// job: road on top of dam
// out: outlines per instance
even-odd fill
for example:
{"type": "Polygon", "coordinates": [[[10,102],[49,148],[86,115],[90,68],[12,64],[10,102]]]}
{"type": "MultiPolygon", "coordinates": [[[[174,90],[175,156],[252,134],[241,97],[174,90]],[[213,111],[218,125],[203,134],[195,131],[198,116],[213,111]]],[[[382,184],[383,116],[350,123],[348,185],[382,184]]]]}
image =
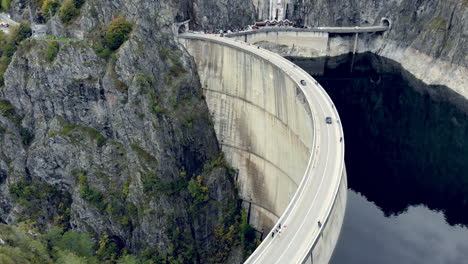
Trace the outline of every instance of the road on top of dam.
{"type": "Polygon", "coordinates": [[[307,73],[299,67],[277,54],[247,43],[220,37],[216,35],[198,34],[187,34],[180,35],[181,38],[209,41],[250,53],[275,65],[291,78],[302,90],[312,110],[314,135],[312,154],[307,168],[298,189],[276,226],[281,222],[282,228],[282,234],[277,234],[272,238],[273,228],[260,245],[248,259],[245,263],[275,263],[279,264],[288,263],[302,263],[308,256],[310,250],[318,240],[332,210],[344,172],[344,141],[343,132],[338,113],[332,101],[323,88],[307,73]],[[326,124],[325,117],[332,117],[332,124],[326,124]],[[305,85],[300,84],[302,80],[306,81],[305,85]]]}
{"type": "Polygon", "coordinates": [[[257,29],[237,32],[228,33],[224,36],[228,37],[232,37],[262,33],[277,32],[295,32],[299,33],[320,32],[336,34],[346,34],[365,33],[369,33],[384,32],[390,29],[388,26],[356,26],[354,27],[318,27],[304,28],[282,27],[265,27],[257,29]]]}

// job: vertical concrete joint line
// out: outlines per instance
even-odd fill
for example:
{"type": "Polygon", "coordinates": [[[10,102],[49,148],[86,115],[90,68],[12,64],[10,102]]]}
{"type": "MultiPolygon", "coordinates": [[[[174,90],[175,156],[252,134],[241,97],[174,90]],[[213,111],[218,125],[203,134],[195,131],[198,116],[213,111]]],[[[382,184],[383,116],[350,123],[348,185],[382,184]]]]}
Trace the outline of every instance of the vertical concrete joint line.
{"type": "MultiPolygon", "coordinates": [[[[329,34],[326,34],[327,42],[326,53],[326,57],[329,57],[331,52],[330,49],[331,51],[331,46],[330,48],[331,42],[330,44],[331,40],[329,39],[331,39],[329,34]]],[[[326,60],[328,60],[327,58],[326,60]]]]}
{"type": "Polygon", "coordinates": [[[251,204],[253,203],[249,202],[249,206],[247,219],[247,223],[251,224],[250,223],[251,209],[251,204]]]}
{"type": "Polygon", "coordinates": [[[353,49],[353,54],[355,54],[357,52],[358,38],[359,33],[356,33],[355,36],[354,46],[353,49]]]}

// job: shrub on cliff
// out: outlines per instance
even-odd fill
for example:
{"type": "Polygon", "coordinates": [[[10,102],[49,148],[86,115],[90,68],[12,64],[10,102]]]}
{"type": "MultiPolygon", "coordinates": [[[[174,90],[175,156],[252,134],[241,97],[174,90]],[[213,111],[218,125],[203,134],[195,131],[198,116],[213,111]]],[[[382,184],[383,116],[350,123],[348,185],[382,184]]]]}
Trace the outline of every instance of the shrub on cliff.
{"type": "Polygon", "coordinates": [[[5,100],[0,100],[0,115],[8,118],[12,118],[16,115],[14,107],[13,107],[9,101],[5,100]]]}
{"type": "Polygon", "coordinates": [[[60,11],[59,16],[61,20],[63,23],[67,24],[75,18],[80,14],[79,9],[76,8],[74,1],[70,0],[65,0],[65,1],[61,7],[60,6],[60,11]]]}
{"type": "Polygon", "coordinates": [[[202,177],[197,175],[197,179],[191,179],[188,184],[188,190],[193,200],[195,206],[198,206],[203,203],[208,201],[209,200],[208,191],[208,187],[202,185],[202,177]]]}
{"type": "Polygon", "coordinates": [[[3,86],[4,79],[3,78],[5,72],[10,62],[12,57],[16,50],[19,43],[25,39],[31,36],[32,32],[29,22],[23,22],[13,27],[12,28],[8,37],[0,33],[0,86],[3,86]]]}
{"type": "Polygon", "coordinates": [[[53,16],[59,10],[60,6],[60,1],[58,0],[45,0],[43,3],[40,11],[43,17],[47,19],[53,16]]]}
{"type": "Polygon", "coordinates": [[[51,41],[47,48],[46,53],[45,51],[45,56],[47,61],[50,62],[54,61],[60,49],[60,47],[57,41],[53,40],[55,41],[51,41]]]}
{"type": "Polygon", "coordinates": [[[107,47],[112,50],[116,50],[127,40],[128,40],[130,34],[132,30],[132,24],[128,20],[119,17],[119,18],[114,19],[109,25],[106,32],[105,39],[107,47]]]}

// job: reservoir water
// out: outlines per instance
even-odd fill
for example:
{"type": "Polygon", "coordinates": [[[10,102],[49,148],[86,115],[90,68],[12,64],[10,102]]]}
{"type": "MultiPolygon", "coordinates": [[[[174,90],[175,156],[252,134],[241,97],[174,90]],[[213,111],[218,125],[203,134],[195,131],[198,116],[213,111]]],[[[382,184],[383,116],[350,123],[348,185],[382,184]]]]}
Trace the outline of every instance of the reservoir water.
{"type": "Polygon", "coordinates": [[[429,86],[418,80],[393,61],[368,53],[354,56],[348,55],[332,58],[306,59],[290,59],[317,79],[333,99],[340,114],[345,134],[346,154],[345,158],[349,184],[347,209],[340,238],[332,260],[333,264],[394,263],[468,263],[468,101],[443,86],[429,86]]]}

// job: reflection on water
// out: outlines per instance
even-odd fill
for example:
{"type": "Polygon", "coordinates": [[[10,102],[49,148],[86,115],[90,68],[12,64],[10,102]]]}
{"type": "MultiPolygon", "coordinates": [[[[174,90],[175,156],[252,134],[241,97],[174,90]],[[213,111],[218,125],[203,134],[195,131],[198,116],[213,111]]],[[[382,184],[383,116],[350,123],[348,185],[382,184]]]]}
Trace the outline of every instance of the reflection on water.
{"type": "Polygon", "coordinates": [[[292,60],[314,76],[329,93],[339,111],[344,128],[346,144],[346,160],[349,188],[365,196],[370,202],[350,191],[350,201],[339,245],[335,253],[336,263],[468,263],[468,258],[460,262],[463,250],[468,249],[468,235],[464,227],[450,225],[468,226],[468,101],[442,86],[429,86],[416,79],[393,61],[371,54],[362,54],[355,57],[353,62],[350,56],[311,60],[292,60]],[[457,231],[464,235],[458,238],[457,231]]]}
{"type": "Polygon", "coordinates": [[[447,225],[442,213],[433,211],[424,206],[410,206],[406,212],[396,216],[385,217],[381,210],[373,203],[366,200],[366,198],[351,190],[348,193],[348,200],[347,211],[339,242],[331,264],[394,264],[411,263],[418,264],[422,263],[459,264],[468,262],[468,228],[447,225]]]}

